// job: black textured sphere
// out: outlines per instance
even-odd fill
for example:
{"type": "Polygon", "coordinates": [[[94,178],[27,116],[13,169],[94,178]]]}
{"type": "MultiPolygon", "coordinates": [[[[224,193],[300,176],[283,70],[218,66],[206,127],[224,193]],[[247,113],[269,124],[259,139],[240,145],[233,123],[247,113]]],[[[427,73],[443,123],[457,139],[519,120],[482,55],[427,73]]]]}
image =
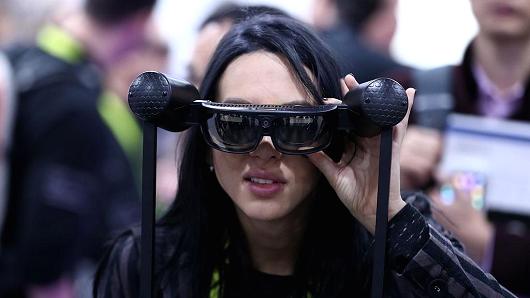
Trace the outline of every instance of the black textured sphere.
{"type": "Polygon", "coordinates": [[[160,73],[154,72],[144,72],[137,77],[131,84],[129,89],[128,100],[130,108],[136,116],[144,120],[149,121],[156,119],[167,107],[170,101],[170,86],[166,77],[160,73]]]}
{"type": "Polygon", "coordinates": [[[369,84],[363,94],[363,97],[361,103],[363,111],[370,120],[379,126],[384,127],[388,127],[396,125],[403,119],[407,112],[408,108],[408,99],[404,88],[397,82],[388,78],[381,78],[375,80],[369,84]]]}

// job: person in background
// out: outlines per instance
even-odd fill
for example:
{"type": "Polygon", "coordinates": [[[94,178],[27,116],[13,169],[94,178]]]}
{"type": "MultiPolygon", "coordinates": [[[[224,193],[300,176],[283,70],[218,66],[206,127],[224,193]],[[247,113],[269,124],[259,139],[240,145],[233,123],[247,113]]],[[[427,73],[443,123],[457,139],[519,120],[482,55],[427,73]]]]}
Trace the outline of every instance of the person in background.
{"type": "MultiPolygon", "coordinates": [[[[167,71],[170,50],[166,40],[161,35],[155,19],[151,19],[146,27],[145,40],[143,45],[121,57],[107,73],[105,77],[106,91],[104,95],[105,100],[100,101],[99,110],[105,110],[104,117],[117,136],[121,136],[121,142],[133,167],[137,184],[141,184],[142,141],[141,122],[132,114],[128,104],[128,92],[131,82],[141,73],[147,71],[154,71],[163,72],[167,71]]],[[[157,148],[157,179],[156,183],[157,209],[157,214],[166,208],[174,197],[176,175],[174,147],[176,138],[174,134],[158,129],[157,148]]]]}
{"type": "Polygon", "coordinates": [[[399,63],[390,56],[390,45],[396,29],[396,14],[397,0],[315,0],[313,4],[313,24],[327,44],[332,50],[340,64],[342,74],[354,73],[359,82],[363,82],[383,76],[391,77],[404,85],[408,82],[410,68],[399,63]]]}
{"type": "MultiPolygon", "coordinates": [[[[327,149],[322,138],[329,133],[321,121],[310,123],[319,136],[311,134],[295,140],[280,136],[299,134],[300,127],[307,131],[305,122],[284,119],[275,124],[278,134],[263,136],[247,123],[264,120],[246,118],[255,116],[215,113],[208,121],[210,129],[189,128],[182,148],[183,160],[177,196],[171,207],[157,225],[154,272],[154,296],[167,297],[367,297],[371,282],[369,276],[372,237],[375,227],[376,186],[378,178],[379,137],[335,140],[327,149]],[[333,160],[324,150],[338,159],[333,160]]],[[[292,104],[313,106],[339,103],[344,94],[359,86],[353,75],[340,76],[338,67],[328,49],[310,29],[292,18],[260,14],[234,25],[221,41],[213,55],[200,86],[200,96],[219,102],[235,104],[280,105],[292,104]]],[[[389,225],[385,293],[391,297],[438,295],[442,297],[485,296],[514,297],[489,275],[485,274],[411,205],[401,198],[399,178],[399,149],[408,121],[407,115],[394,129],[389,206],[389,225]]],[[[139,292],[139,230],[134,228],[120,235],[102,261],[95,280],[94,297],[136,297],[139,292]]],[[[413,102],[415,90],[407,89],[409,113],[413,102]]],[[[411,202],[422,199],[414,195],[405,197],[411,202]]]]}
{"type": "MultiPolygon", "coordinates": [[[[530,122],[530,1],[470,0],[473,12],[478,22],[479,32],[466,49],[461,65],[447,67],[447,92],[452,96],[452,111],[458,113],[530,122]]],[[[442,153],[443,137],[439,131],[411,124],[404,140],[401,158],[402,170],[402,185],[405,189],[428,188],[432,191],[436,218],[462,242],[476,262],[481,264],[511,290],[521,295],[530,296],[530,284],[528,278],[530,271],[530,227],[519,224],[516,232],[504,223],[490,222],[485,214],[471,207],[469,194],[457,191],[454,204],[448,205],[440,201],[437,186],[446,181],[436,181],[436,169],[442,153]],[[433,181],[436,186],[432,189],[433,181]]],[[[433,84],[446,80],[440,76],[433,76],[433,84]]],[[[422,94],[421,87],[418,91],[418,103],[422,94]]],[[[530,194],[520,194],[525,197],[530,194]]]]}
{"type": "Polygon", "coordinates": [[[104,76],[123,56],[145,44],[145,29],[156,0],[87,0],[81,8],[59,18],[58,22],[44,26],[39,32],[34,46],[16,46],[7,51],[14,75],[17,105],[15,118],[10,169],[9,196],[6,218],[1,234],[0,269],[0,297],[72,297],[74,276],[80,263],[86,260],[95,263],[101,254],[104,242],[121,229],[139,220],[139,196],[131,166],[124,149],[99,110],[99,103],[104,92],[104,76]]]}
{"type": "Polygon", "coordinates": [[[141,183],[141,161],[142,135],[140,126],[138,121],[131,112],[127,100],[129,87],[132,81],[141,73],[147,71],[156,71],[163,72],[167,69],[168,62],[169,48],[165,40],[161,37],[156,24],[153,19],[150,19],[144,29],[144,32],[138,33],[144,35],[144,41],[138,46],[121,55],[105,73],[105,91],[98,103],[98,108],[105,121],[119,141],[127,155],[134,171],[137,184],[141,183]]]}
{"type": "MultiPolygon", "coordinates": [[[[142,163],[142,132],[140,123],[130,110],[127,100],[129,86],[137,75],[145,71],[166,71],[169,49],[167,43],[163,40],[152,17],[148,22],[143,33],[145,38],[141,45],[125,53],[114,62],[112,67],[107,70],[104,75],[104,86],[105,90],[98,101],[98,111],[125,153],[132,168],[136,185],[130,185],[140,190],[142,163]]],[[[81,270],[77,272],[74,283],[76,298],[87,298],[92,297],[91,292],[93,276],[96,266],[94,262],[84,262],[81,270]]],[[[160,155],[161,142],[159,137],[158,154],[160,155]]],[[[157,207],[162,208],[161,203],[157,200],[157,207]]],[[[157,195],[161,191],[157,189],[157,195]]],[[[159,162],[158,168],[162,167],[159,162]]]]}

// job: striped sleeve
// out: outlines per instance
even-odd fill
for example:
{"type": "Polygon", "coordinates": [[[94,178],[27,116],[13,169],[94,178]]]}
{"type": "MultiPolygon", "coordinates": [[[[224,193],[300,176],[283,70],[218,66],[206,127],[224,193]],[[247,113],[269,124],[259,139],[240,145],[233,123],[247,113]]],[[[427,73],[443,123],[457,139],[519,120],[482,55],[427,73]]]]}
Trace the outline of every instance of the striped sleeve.
{"type": "Polygon", "coordinates": [[[436,297],[516,297],[499,284],[492,275],[484,272],[456,245],[455,241],[437,229],[435,224],[430,224],[431,219],[426,219],[417,209],[408,204],[390,223],[388,239],[388,256],[395,281],[399,288],[413,289],[419,296],[436,297]],[[406,241],[411,239],[416,239],[410,243],[406,241]]]}
{"type": "Polygon", "coordinates": [[[128,231],[118,237],[102,259],[98,267],[94,281],[93,296],[97,298],[105,298],[109,297],[116,298],[130,298],[139,296],[139,251],[132,232],[128,231]]]}

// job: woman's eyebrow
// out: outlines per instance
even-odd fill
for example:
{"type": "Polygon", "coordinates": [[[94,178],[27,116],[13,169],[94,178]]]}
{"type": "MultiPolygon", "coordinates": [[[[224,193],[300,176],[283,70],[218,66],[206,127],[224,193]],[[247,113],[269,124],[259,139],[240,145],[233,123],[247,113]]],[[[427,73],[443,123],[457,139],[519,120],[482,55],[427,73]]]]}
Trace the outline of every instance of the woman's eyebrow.
{"type": "Polygon", "coordinates": [[[251,104],[251,102],[242,98],[227,98],[222,101],[224,103],[246,104],[251,104]]]}

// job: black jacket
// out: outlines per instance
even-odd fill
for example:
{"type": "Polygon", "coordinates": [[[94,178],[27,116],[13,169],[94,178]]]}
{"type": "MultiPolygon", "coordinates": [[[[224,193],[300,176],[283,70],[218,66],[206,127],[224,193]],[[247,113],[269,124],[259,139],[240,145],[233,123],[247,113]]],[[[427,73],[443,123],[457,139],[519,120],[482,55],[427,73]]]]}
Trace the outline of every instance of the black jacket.
{"type": "MultiPolygon", "coordinates": [[[[515,297],[505,289],[490,275],[481,271],[462,251],[462,247],[443,230],[436,222],[432,221],[428,199],[423,194],[411,194],[406,197],[408,203],[389,223],[387,238],[387,278],[385,285],[385,297],[515,297]]],[[[94,297],[128,298],[139,297],[140,280],[139,275],[139,234],[136,228],[121,235],[107,252],[100,265],[94,284],[94,297]]],[[[189,259],[193,252],[183,250],[182,231],[177,224],[168,233],[156,235],[159,239],[158,243],[166,242],[171,245],[160,245],[154,248],[158,252],[155,258],[155,286],[158,294],[153,297],[174,298],[191,297],[189,259]]],[[[360,294],[359,289],[346,293],[346,297],[355,297],[360,294]]],[[[259,292],[253,297],[262,297],[259,292]]],[[[210,297],[216,297],[210,293],[210,297]]],[[[370,253],[365,256],[371,257],[370,253]]]]}
{"type": "Polygon", "coordinates": [[[11,49],[9,53],[15,76],[18,106],[15,117],[13,143],[10,154],[11,158],[8,209],[1,240],[0,263],[0,297],[10,297],[29,284],[45,284],[73,271],[80,259],[86,258],[95,260],[99,258],[104,241],[112,237],[110,233],[131,224],[139,218],[139,197],[135,188],[133,175],[125,154],[99,115],[96,104],[101,92],[100,76],[94,67],[84,58],[76,62],[66,61],[35,47],[11,49]]]}

